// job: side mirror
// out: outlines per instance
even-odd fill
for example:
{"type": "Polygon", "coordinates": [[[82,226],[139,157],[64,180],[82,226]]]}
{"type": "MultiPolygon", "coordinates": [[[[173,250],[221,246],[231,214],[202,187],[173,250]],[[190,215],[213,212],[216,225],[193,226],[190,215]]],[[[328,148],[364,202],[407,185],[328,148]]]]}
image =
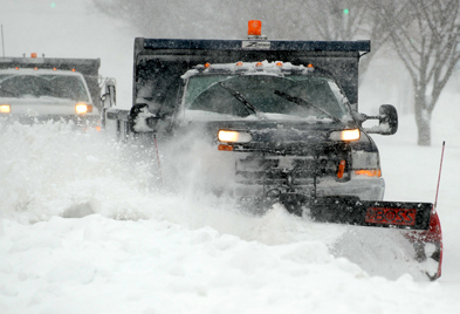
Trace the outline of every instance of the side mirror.
{"type": "Polygon", "coordinates": [[[101,112],[101,123],[104,129],[106,127],[108,110],[116,106],[116,83],[115,79],[111,78],[106,78],[103,83],[104,90],[104,94],[100,96],[100,104],[98,108],[101,112]]]}
{"type": "Polygon", "coordinates": [[[379,134],[386,135],[392,135],[396,133],[398,129],[398,116],[397,111],[395,107],[391,105],[381,105],[379,109],[379,126],[382,130],[383,131],[379,134]]]}
{"type": "Polygon", "coordinates": [[[379,119],[379,125],[368,128],[363,128],[367,133],[371,133],[385,135],[392,135],[396,133],[398,128],[398,116],[396,108],[393,106],[388,104],[384,104],[379,107],[379,116],[373,117],[375,116],[364,116],[363,121],[371,119],[379,119]]]}
{"type": "Polygon", "coordinates": [[[116,106],[116,83],[115,79],[111,78],[106,78],[104,82],[104,93],[101,97],[102,104],[103,106],[101,107],[108,109],[116,106]]]}

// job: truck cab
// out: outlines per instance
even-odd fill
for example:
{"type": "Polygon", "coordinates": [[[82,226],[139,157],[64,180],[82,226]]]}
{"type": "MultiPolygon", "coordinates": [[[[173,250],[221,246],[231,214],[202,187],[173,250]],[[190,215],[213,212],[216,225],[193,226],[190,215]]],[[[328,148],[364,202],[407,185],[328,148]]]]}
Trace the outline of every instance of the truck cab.
{"type": "MultiPolygon", "coordinates": [[[[295,65],[289,62],[274,61],[240,62],[229,64],[208,64],[197,66],[181,76],[184,81],[178,108],[170,121],[173,129],[202,129],[222,154],[234,155],[236,185],[234,191],[238,198],[251,203],[277,199],[294,211],[305,199],[329,196],[353,196],[363,200],[382,200],[384,193],[384,181],[382,177],[377,147],[357,118],[344,91],[332,74],[311,64],[295,65]]],[[[395,132],[387,128],[386,132],[395,132]]]]}
{"type": "Polygon", "coordinates": [[[234,173],[221,183],[220,187],[213,184],[217,190],[231,189],[234,196],[243,203],[262,205],[276,201],[282,202],[289,211],[300,214],[302,205],[317,197],[340,196],[356,197],[362,200],[383,200],[384,182],[381,172],[378,150],[369,133],[393,134],[397,129],[397,117],[395,109],[388,105],[383,105],[380,125],[372,130],[363,129],[362,122],[366,119],[354,110],[340,84],[329,71],[316,67],[311,63],[296,65],[289,62],[263,60],[254,62],[210,63],[195,66],[180,76],[181,81],[171,100],[173,110],[161,105],[149,103],[155,92],[148,83],[150,94],[145,87],[139,94],[130,115],[131,123],[128,129],[135,133],[161,133],[165,136],[198,132],[212,142],[228,163],[234,164],[234,173]]]}
{"type": "Polygon", "coordinates": [[[99,84],[100,78],[98,72],[100,64],[100,59],[76,59],[38,58],[34,54],[29,58],[4,58],[0,60],[0,117],[6,117],[10,120],[25,123],[31,123],[39,121],[45,122],[50,120],[57,121],[62,120],[85,126],[95,126],[100,124],[102,106],[101,97],[101,88],[99,84]]]}
{"type": "Polygon", "coordinates": [[[397,131],[397,113],[392,105],[382,105],[378,116],[368,116],[358,112],[358,60],[370,50],[370,41],[336,42],[269,40],[262,36],[252,35],[246,40],[204,40],[135,38],[134,48],[133,103],[130,111],[112,108],[107,111],[107,119],[116,121],[117,132],[121,138],[137,137],[176,138],[199,129],[234,169],[231,178],[222,184],[225,189],[231,188],[237,199],[254,204],[270,204],[276,201],[284,203],[289,211],[300,214],[304,204],[317,197],[340,196],[355,197],[361,200],[383,200],[384,185],[377,146],[369,134],[391,135],[397,131]],[[363,128],[363,121],[374,119],[379,121],[371,128],[363,128]]]}

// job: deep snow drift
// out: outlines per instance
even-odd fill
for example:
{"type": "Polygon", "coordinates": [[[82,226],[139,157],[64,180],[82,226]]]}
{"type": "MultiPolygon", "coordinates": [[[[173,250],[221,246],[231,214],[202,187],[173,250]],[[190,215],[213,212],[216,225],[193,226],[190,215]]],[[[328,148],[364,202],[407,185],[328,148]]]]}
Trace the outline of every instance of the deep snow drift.
{"type": "MultiPolygon", "coordinates": [[[[455,198],[447,192],[455,190],[446,183],[453,178],[446,174],[440,209],[446,240],[446,266],[440,282],[432,283],[401,274],[390,280],[371,273],[406,265],[404,260],[389,260],[383,252],[393,252],[397,258],[399,249],[386,246],[391,237],[390,230],[362,228],[317,224],[289,215],[279,206],[261,218],[249,216],[229,207],[214,206],[212,197],[185,190],[180,194],[169,192],[159,183],[156,159],[146,160],[132,148],[115,141],[110,133],[91,131],[81,132],[66,124],[22,125],[8,125],[0,121],[0,177],[2,216],[0,227],[0,313],[94,313],[99,312],[132,313],[235,313],[269,312],[360,313],[378,312],[385,313],[422,313],[428,309],[454,313],[453,309],[460,305],[455,296],[459,291],[458,272],[455,268],[458,214],[445,202],[455,198]],[[333,245],[345,237],[358,245],[352,246],[362,266],[333,255],[333,245]],[[370,250],[369,245],[378,243],[377,250],[370,250]]],[[[381,145],[381,151],[403,151],[411,161],[401,161],[396,153],[384,158],[385,169],[401,168],[427,158],[437,165],[439,149],[433,148],[399,148],[397,143],[381,145]]],[[[425,183],[410,178],[419,176],[417,165],[407,168],[402,190],[394,194],[396,199],[424,198],[425,183]]],[[[453,158],[451,148],[446,158],[453,158]]],[[[395,274],[385,273],[390,279],[395,274]]]]}
{"type": "MultiPolygon", "coordinates": [[[[457,104],[459,100],[458,77],[453,77],[433,116],[433,147],[416,147],[416,130],[413,116],[409,112],[401,115],[399,133],[391,137],[374,136],[379,145],[386,184],[386,200],[433,202],[438,174],[441,142],[445,138],[447,145],[438,209],[444,233],[444,266],[442,279],[433,283],[405,274],[388,274],[392,266],[406,266],[405,260],[399,258],[388,263],[386,252],[401,257],[399,250],[388,245],[391,235],[387,230],[374,229],[376,233],[368,233],[365,228],[315,224],[287,214],[279,206],[263,217],[252,217],[238,211],[232,206],[217,205],[212,197],[186,188],[177,193],[162,185],[154,151],[147,160],[139,151],[115,141],[113,134],[92,131],[82,132],[73,130],[73,126],[59,123],[29,126],[0,124],[0,313],[334,313],[457,313],[460,306],[459,236],[460,214],[457,209],[460,199],[457,189],[460,172],[460,131],[457,104]],[[355,252],[360,264],[334,254],[334,244],[347,239],[356,240],[355,252]]],[[[49,2],[42,0],[6,1],[0,12],[0,20],[6,32],[7,54],[16,56],[35,48],[50,56],[102,58],[103,75],[117,77],[119,95],[129,103],[132,40],[136,33],[118,22],[85,10],[90,1],[57,1],[54,9],[40,7],[49,2]]],[[[378,66],[360,91],[363,111],[370,114],[382,103],[397,103],[395,88],[374,84],[395,79],[378,66]]]]}

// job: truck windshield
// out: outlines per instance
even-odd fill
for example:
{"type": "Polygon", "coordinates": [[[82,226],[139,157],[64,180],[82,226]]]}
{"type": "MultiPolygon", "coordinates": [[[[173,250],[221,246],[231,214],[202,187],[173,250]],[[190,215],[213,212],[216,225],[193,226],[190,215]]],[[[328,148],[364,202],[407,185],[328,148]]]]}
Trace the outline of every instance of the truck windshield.
{"type": "Polygon", "coordinates": [[[48,97],[67,99],[75,101],[89,102],[90,101],[88,93],[82,78],[78,76],[62,75],[22,75],[24,74],[14,75],[9,74],[1,75],[0,73],[0,97],[28,98],[33,97],[33,98],[48,97]]]}
{"type": "Polygon", "coordinates": [[[202,111],[239,117],[244,117],[255,114],[244,102],[248,103],[269,118],[271,114],[282,115],[299,118],[313,117],[338,120],[348,113],[345,105],[346,99],[341,90],[332,79],[323,77],[299,75],[286,76],[264,75],[198,75],[189,78],[186,88],[184,103],[186,110],[202,111]],[[242,97],[234,97],[236,92],[242,97]]]}

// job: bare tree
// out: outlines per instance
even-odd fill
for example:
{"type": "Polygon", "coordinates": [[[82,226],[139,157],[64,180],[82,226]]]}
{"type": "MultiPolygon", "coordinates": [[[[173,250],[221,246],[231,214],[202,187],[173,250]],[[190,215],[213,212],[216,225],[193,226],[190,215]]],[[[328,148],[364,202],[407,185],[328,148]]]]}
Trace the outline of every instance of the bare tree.
{"type": "Polygon", "coordinates": [[[387,25],[385,20],[378,17],[379,9],[387,0],[310,0],[311,7],[309,15],[312,22],[310,26],[321,40],[351,40],[370,39],[372,44],[372,51],[364,58],[360,62],[360,83],[362,82],[372,60],[377,53],[389,40],[390,27],[387,25]]]}
{"type": "Polygon", "coordinates": [[[432,113],[443,89],[451,76],[456,65],[460,59],[460,52],[457,48],[460,40],[460,21],[459,16],[460,2],[456,0],[409,0],[402,5],[395,4],[383,8],[382,16],[392,27],[391,38],[395,49],[411,76],[414,90],[415,116],[418,129],[418,144],[424,146],[431,146],[431,121],[432,113]]]}
{"type": "Polygon", "coordinates": [[[127,21],[137,27],[143,36],[151,37],[186,38],[221,38],[225,39],[242,38],[246,31],[247,20],[258,19],[263,21],[263,33],[268,35],[272,39],[299,40],[347,40],[372,39],[372,52],[361,61],[360,73],[364,74],[372,58],[384,43],[386,39],[387,28],[381,24],[384,20],[372,18],[375,11],[372,4],[378,0],[294,0],[283,2],[276,0],[234,0],[230,2],[215,0],[190,0],[186,1],[172,0],[158,0],[154,1],[146,0],[93,0],[94,4],[102,11],[127,21]]]}
{"type": "Polygon", "coordinates": [[[185,1],[175,0],[132,0],[128,1],[122,0],[92,0],[97,8],[112,16],[126,20],[140,31],[142,35],[149,37],[186,38],[199,38],[210,39],[214,38],[229,39],[242,38],[246,33],[248,21],[254,19],[263,20],[263,33],[268,35],[272,39],[300,40],[312,34],[308,30],[311,21],[307,14],[311,8],[310,2],[316,0],[292,0],[283,4],[278,0],[235,0],[231,1],[211,0],[189,0],[185,1]]]}

